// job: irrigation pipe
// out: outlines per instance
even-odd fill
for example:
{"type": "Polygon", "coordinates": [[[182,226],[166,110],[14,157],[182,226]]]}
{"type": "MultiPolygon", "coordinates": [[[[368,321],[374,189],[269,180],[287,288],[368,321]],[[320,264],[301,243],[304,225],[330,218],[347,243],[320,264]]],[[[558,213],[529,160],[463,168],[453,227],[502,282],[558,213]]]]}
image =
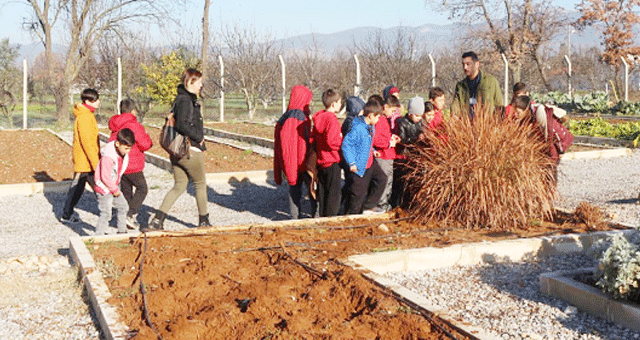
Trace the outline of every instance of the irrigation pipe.
{"type": "Polygon", "coordinates": [[[147,235],[148,234],[144,233],[144,245],[140,261],[139,271],[139,275],[140,289],[142,299],[143,307],[143,313],[145,320],[146,324],[156,333],[158,340],[163,340],[159,332],[155,326],[151,321],[149,316],[145,290],[142,276],[143,274],[143,266],[146,253],[147,249],[147,235]]]}

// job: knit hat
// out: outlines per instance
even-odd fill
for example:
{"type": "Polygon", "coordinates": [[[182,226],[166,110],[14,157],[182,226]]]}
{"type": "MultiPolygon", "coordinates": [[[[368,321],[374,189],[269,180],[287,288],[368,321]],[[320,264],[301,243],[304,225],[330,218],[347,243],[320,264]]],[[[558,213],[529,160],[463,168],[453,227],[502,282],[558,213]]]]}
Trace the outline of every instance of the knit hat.
{"type": "Polygon", "coordinates": [[[408,114],[419,115],[423,115],[425,107],[424,103],[424,99],[421,97],[418,96],[411,98],[408,103],[408,114]]]}
{"type": "Polygon", "coordinates": [[[383,89],[383,97],[385,101],[392,95],[399,92],[398,88],[394,85],[392,84],[390,85],[389,85],[383,89]]]}
{"type": "Polygon", "coordinates": [[[346,101],[346,115],[352,117],[353,117],[357,116],[364,107],[364,101],[360,98],[356,96],[350,96],[346,101]]]}

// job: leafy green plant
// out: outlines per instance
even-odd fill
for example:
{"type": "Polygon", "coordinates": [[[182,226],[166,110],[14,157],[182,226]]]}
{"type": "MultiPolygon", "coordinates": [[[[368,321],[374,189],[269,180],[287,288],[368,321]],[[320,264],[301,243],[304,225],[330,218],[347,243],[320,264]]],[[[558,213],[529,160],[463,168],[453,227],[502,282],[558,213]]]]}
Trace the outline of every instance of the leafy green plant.
{"type": "Polygon", "coordinates": [[[625,115],[640,115],[640,103],[624,101],[620,101],[613,107],[613,111],[618,114],[625,115]]]}
{"type": "Polygon", "coordinates": [[[612,138],[624,140],[634,141],[640,138],[640,122],[635,122],[612,124],[599,117],[582,120],[569,120],[569,130],[575,135],[612,138]]]}

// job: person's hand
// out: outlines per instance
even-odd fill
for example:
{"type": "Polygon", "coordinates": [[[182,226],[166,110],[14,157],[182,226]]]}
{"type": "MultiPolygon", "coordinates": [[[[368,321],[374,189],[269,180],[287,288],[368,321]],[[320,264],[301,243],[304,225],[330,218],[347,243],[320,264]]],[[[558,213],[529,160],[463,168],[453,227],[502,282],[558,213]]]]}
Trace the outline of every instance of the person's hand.
{"type": "Polygon", "coordinates": [[[114,195],[112,196],[116,197],[120,196],[122,194],[120,190],[118,190],[112,194],[114,195]]]}
{"type": "Polygon", "coordinates": [[[376,150],[374,150],[373,153],[374,157],[379,158],[380,156],[380,152],[376,150]]]}
{"type": "Polygon", "coordinates": [[[203,145],[205,144],[205,140],[204,137],[200,143],[198,144],[203,145]]]}
{"type": "Polygon", "coordinates": [[[390,148],[392,148],[396,146],[401,140],[402,139],[398,136],[394,134],[391,137],[390,144],[390,148]]]}
{"type": "Polygon", "coordinates": [[[355,164],[351,166],[350,167],[350,171],[356,173],[358,170],[356,165],[355,164]]]}

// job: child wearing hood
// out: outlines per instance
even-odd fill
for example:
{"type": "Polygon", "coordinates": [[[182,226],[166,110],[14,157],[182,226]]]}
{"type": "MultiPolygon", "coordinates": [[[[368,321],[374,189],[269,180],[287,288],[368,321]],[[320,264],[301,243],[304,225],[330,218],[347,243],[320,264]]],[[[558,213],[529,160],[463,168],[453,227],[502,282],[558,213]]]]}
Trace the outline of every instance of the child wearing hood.
{"type": "Polygon", "coordinates": [[[95,184],[94,189],[98,197],[98,205],[100,212],[99,218],[95,233],[97,236],[106,234],[107,227],[112,216],[112,208],[115,207],[117,211],[117,223],[118,233],[127,233],[126,220],[128,205],[119,188],[120,181],[123,174],[128,165],[129,159],[128,155],[136,141],[134,134],[130,129],[124,128],[118,132],[115,140],[108,143],[100,150],[101,157],[95,173],[95,184]]]}
{"type": "Polygon", "coordinates": [[[74,214],[74,209],[82,195],[87,181],[93,188],[94,184],[94,173],[98,165],[99,157],[99,144],[97,123],[94,112],[100,105],[99,93],[94,89],[88,88],[82,91],[81,96],[82,103],[76,104],[72,110],[75,119],[74,126],[72,156],[73,154],[74,173],[71,185],[69,189],[61,217],[60,221],[66,223],[73,223],[81,221],[74,214]]]}
{"type": "MultiPolygon", "coordinates": [[[[291,91],[288,109],[276,123],[274,137],[274,180],[279,186],[285,177],[289,185],[290,214],[292,219],[298,219],[301,215],[301,206],[303,195],[302,187],[304,183],[309,188],[311,179],[306,170],[306,163],[311,144],[311,121],[309,117],[310,111],[309,106],[313,97],[311,90],[302,85],[295,85],[291,91]]],[[[316,202],[311,196],[311,217],[315,217],[316,209],[316,202]]]]}
{"type": "Polygon", "coordinates": [[[112,132],[109,141],[113,141],[117,139],[118,132],[125,128],[130,129],[133,133],[135,138],[135,142],[129,154],[129,164],[124,173],[121,180],[121,190],[129,206],[129,210],[127,214],[127,226],[132,229],[139,229],[140,226],[137,220],[137,215],[142,204],[148,192],[147,182],[143,172],[145,164],[145,156],[144,152],[150,149],[153,143],[150,137],[143,126],[137,119],[137,109],[134,101],[130,99],[123,99],[120,104],[120,114],[112,117],[109,121],[109,128],[112,132]],[[135,193],[132,191],[135,187],[135,193]]]}

